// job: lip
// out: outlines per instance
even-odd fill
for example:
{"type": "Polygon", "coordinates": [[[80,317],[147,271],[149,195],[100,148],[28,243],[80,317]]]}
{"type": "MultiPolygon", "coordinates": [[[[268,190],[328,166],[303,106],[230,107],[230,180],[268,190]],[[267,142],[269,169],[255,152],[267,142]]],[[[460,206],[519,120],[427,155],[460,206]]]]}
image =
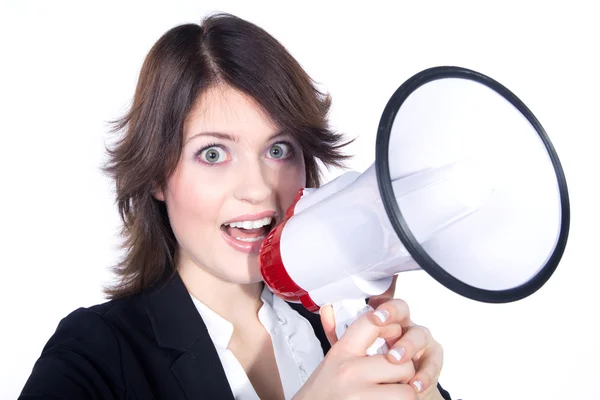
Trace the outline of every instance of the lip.
{"type": "Polygon", "coordinates": [[[243,253],[252,254],[259,254],[262,244],[264,240],[253,242],[244,242],[237,240],[225,232],[221,231],[221,234],[226,243],[230,245],[234,249],[243,253]]]}
{"type": "Polygon", "coordinates": [[[224,224],[233,223],[231,222],[250,221],[259,220],[268,217],[275,217],[276,213],[275,211],[265,211],[260,213],[252,214],[246,214],[238,216],[223,223],[224,224]]]}

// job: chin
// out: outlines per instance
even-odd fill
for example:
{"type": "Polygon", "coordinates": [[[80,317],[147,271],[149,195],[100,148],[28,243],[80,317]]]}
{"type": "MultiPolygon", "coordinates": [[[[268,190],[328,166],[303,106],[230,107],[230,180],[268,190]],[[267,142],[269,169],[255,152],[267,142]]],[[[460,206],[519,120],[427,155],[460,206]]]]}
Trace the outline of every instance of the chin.
{"type": "Polygon", "coordinates": [[[258,283],[264,281],[260,273],[258,274],[243,274],[245,275],[237,274],[231,274],[227,277],[223,277],[223,279],[235,284],[245,285],[258,283]]]}
{"type": "Polygon", "coordinates": [[[229,271],[226,278],[230,282],[238,284],[251,284],[260,282],[264,281],[258,263],[257,257],[254,257],[254,260],[246,260],[246,262],[235,263],[229,264],[235,267],[234,269],[229,271]]]}
{"type": "Polygon", "coordinates": [[[249,279],[255,281],[258,279],[262,280],[259,258],[258,254],[240,254],[238,253],[235,261],[231,265],[235,266],[235,271],[243,271],[243,274],[249,279]]]}
{"type": "Polygon", "coordinates": [[[263,280],[262,274],[261,274],[259,269],[257,267],[256,270],[251,270],[246,277],[247,284],[248,283],[255,283],[262,282],[263,280]]]}

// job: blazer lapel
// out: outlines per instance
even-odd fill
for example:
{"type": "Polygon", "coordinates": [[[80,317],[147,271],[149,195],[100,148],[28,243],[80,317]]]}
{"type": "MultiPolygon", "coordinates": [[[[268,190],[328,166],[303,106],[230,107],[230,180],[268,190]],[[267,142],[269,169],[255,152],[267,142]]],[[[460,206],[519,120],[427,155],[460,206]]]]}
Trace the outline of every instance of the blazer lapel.
{"type": "Polygon", "coordinates": [[[145,307],[148,314],[159,346],[176,350],[180,352],[171,365],[171,369],[188,399],[212,398],[227,399],[234,399],[231,389],[216,350],[205,325],[179,275],[176,272],[173,276],[161,281],[145,294],[145,307]]]}

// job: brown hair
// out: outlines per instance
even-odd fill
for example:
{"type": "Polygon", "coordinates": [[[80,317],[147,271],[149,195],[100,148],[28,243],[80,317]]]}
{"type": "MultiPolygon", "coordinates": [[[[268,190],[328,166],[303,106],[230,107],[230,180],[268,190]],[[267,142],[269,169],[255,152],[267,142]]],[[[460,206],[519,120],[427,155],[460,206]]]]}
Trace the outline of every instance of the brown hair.
{"type": "Polygon", "coordinates": [[[269,34],[254,24],[229,14],[215,14],[205,18],[201,24],[183,24],[170,29],[153,45],[142,65],[132,105],[123,117],[114,122],[114,132],[123,130],[124,134],[108,152],[110,159],[103,169],[115,180],[118,210],[123,223],[122,229],[124,257],[114,269],[119,279],[117,284],[105,290],[109,297],[115,298],[137,293],[157,281],[165,272],[174,271],[177,245],[168,219],[165,204],[153,198],[152,191],[158,187],[165,187],[167,180],[177,166],[182,149],[184,120],[200,95],[212,86],[223,83],[237,89],[255,99],[279,127],[291,133],[302,149],[306,167],[307,187],[319,187],[321,177],[317,159],[327,166],[342,166],[342,161],[348,156],[341,154],[342,136],[329,129],[327,117],[331,99],[319,91],[312,80],[285,48],[269,34]]]}

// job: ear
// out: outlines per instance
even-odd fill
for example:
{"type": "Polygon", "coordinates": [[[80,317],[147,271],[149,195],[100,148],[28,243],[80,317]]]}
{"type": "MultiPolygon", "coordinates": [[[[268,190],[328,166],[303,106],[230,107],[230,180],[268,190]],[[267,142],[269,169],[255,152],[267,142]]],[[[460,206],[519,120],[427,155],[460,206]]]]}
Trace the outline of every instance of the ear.
{"type": "Polygon", "coordinates": [[[164,190],[162,189],[158,186],[156,186],[152,191],[152,196],[156,199],[164,202],[165,200],[164,190]]]}
{"type": "Polygon", "coordinates": [[[153,192],[153,198],[154,196],[157,200],[165,202],[164,194],[162,190],[159,191],[153,192]]]}

